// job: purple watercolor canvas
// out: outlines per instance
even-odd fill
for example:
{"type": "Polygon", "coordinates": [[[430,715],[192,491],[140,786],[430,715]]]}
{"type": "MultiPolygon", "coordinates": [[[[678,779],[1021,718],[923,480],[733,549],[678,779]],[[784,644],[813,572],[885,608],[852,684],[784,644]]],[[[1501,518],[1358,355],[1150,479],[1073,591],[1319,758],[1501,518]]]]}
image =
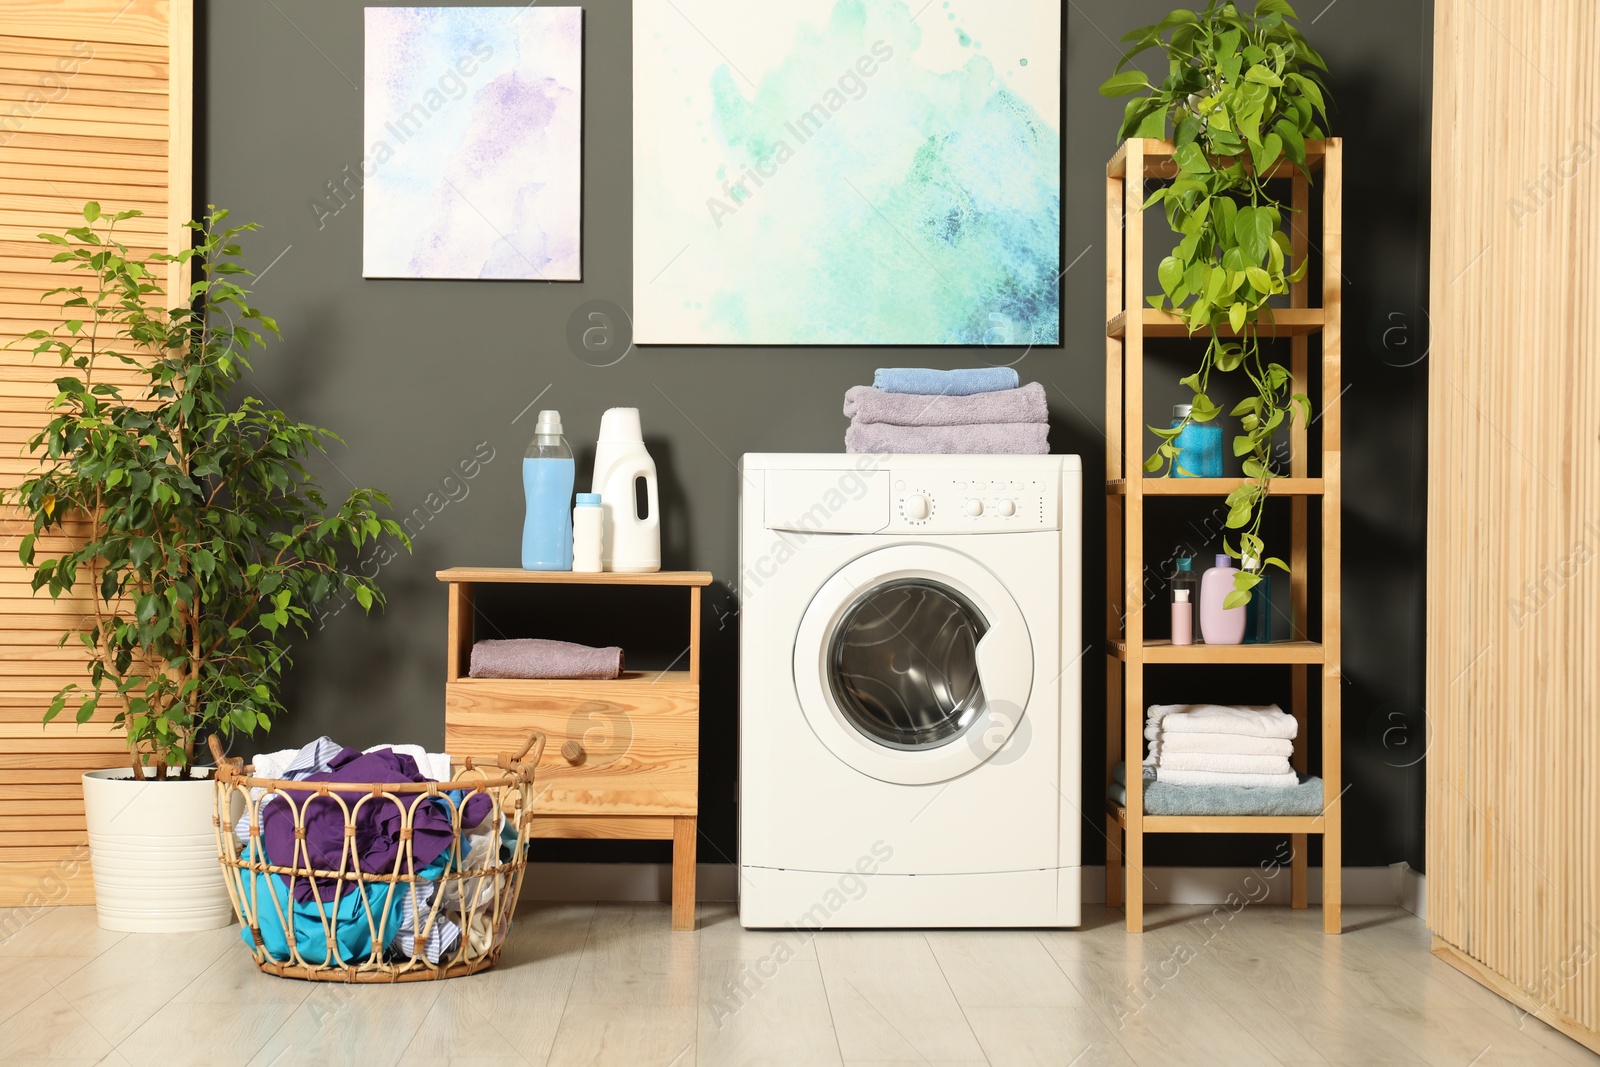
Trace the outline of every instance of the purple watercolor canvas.
{"type": "Polygon", "coordinates": [[[581,280],[582,9],[529,7],[369,8],[365,11],[364,157],[361,163],[365,278],[581,280]]]}

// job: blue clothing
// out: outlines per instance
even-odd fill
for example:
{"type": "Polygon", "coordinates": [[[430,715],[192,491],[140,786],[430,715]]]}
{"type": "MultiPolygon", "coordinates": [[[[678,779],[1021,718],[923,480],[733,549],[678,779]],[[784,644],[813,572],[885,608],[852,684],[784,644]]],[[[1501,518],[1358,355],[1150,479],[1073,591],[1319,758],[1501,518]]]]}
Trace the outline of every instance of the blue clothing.
{"type": "Polygon", "coordinates": [[[1020,387],[1020,377],[1013,367],[986,367],[954,370],[939,370],[919,368],[901,368],[879,369],[875,372],[874,386],[883,392],[951,396],[967,396],[981,393],[1015,389],[1020,387]]]}
{"type": "MultiPolygon", "coordinates": [[[[401,928],[401,908],[409,894],[400,892],[390,893],[390,883],[345,883],[336,903],[293,899],[284,878],[280,875],[230,870],[245,906],[254,910],[264,949],[272,959],[288,963],[293,957],[280,913],[289,917],[296,949],[307,964],[320,965],[329,962],[330,953],[338,965],[359,964],[372,958],[374,933],[391,941],[401,928]],[[334,944],[331,951],[322,918],[325,913],[332,926],[334,944]]],[[[448,850],[417,875],[432,880],[438,879],[448,865],[451,856],[448,850]]],[[[255,947],[252,932],[245,926],[240,933],[247,946],[255,947]]],[[[247,862],[252,858],[248,846],[240,857],[247,862]]],[[[396,888],[404,890],[405,883],[396,883],[396,888]]]]}

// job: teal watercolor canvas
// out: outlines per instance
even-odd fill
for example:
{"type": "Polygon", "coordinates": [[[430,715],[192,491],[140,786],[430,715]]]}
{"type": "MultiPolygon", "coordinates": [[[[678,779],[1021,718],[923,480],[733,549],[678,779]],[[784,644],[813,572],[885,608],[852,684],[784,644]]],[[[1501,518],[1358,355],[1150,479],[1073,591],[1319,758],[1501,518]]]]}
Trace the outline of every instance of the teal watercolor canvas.
{"type": "Polygon", "coordinates": [[[752,13],[747,0],[637,0],[634,19],[634,338],[644,344],[808,345],[1051,345],[1059,343],[1061,9],[1057,0],[793,0],[752,13]]]}

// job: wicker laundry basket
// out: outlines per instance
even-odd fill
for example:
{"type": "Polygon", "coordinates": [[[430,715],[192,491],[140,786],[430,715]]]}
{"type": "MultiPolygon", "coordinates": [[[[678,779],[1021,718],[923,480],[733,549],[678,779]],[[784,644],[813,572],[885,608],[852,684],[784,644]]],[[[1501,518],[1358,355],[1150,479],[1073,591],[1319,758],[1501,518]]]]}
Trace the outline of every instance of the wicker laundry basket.
{"type": "Polygon", "coordinates": [[[218,852],[232,902],[260,970],[280,977],[351,983],[387,983],[457,977],[488,969],[497,961],[512,919],[525,870],[534,772],[546,740],[536,732],[518,754],[464,761],[452,771],[453,781],[397,784],[299,781],[254,778],[242,760],[225,758],[214,736],[211,743],[217,762],[214,820],[218,852]],[[374,838],[381,838],[382,871],[362,869],[373,864],[374,838]],[[283,857],[283,842],[292,840],[292,865],[268,862],[283,857]],[[273,857],[263,847],[270,840],[279,841],[273,857]],[[339,858],[329,863],[328,841],[339,858]],[[432,850],[437,856],[418,864],[432,850]]]}

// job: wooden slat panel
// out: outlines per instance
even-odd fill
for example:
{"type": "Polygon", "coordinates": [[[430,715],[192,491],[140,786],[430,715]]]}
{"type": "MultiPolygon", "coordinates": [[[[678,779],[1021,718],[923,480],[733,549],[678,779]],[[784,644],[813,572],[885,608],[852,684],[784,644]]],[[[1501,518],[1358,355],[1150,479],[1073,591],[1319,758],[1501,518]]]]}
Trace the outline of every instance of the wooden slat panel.
{"type": "MultiPolygon", "coordinates": [[[[41,831],[18,831],[0,830],[0,850],[8,851],[13,848],[28,849],[52,847],[81,848],[87,845],[87,837],[85,829],[68,829],[41,831]]],[[[6,901],[6,907],[24,904],[22,895],[6,891],[5,882],[0,882],[0,900],[6,901]]],[[[92,889],[90,897],[79,902],[92,904],[92,889]]],[[[8,866],[5,870],[12,871],[14,867],[8,866]]]]}
{"type": "MultiPolygon", "coordinates": [[[[131,165],[141,169],[155,169],[165,173],[168,145],[163,141],[134,137],[96,134],[89,131],[79,131],[74,133],[40,132],[30,126],[12,135],[5,145],[7,158],[26,160],[25,152],[32,151],[51,154],[48,158],[57,165],[69,166],[79,162],[92,162],[74,158],[74,154],[115,155],[130,157],[147,157],[131,165]]],[[[101,165],[114,165],[96,161],[101,165]]]]}
{"type": "Polygon", "coordinates": [[[103,92],[96,94],[103,99],[90,99],[90,91],[59,94],[59,99],[50,99],[27,87],[0,84],[0,116],[10,116],[13,121],[32,126],[33,119],[48,114],[54,118],[103,123],[132,124],[142,126],[159,126],[164,131],[168,121],[167,97],[148,94],[122,94],[103,92]],[[20,114],[12,109],[18,106],[26,109],[20,114]]]}
{"type": "MultiPolygon", "coordinates": [[[[135,44],[121,40],[107,41],[87,41],[81,38],[38,36],[16,36],[0,33],[0,54],[63,57],[89,63],[102,60],[165,61],[166,42],[135,44]]],[[[11,28],[9,6],[6,28],[11,28]]]]}
{"type": "MultiPolygon", "coordinates": [[[[10,143],[5,153],[0,153],[0,177],[25,178],[53,181],[80,181],[102,186],[109,184],[165,188],[167,179],[162,160],[140,155],[90,148],[65,156],[56,149],[28,150],[10,143]]],[[[0,243],[0,264],[21,256],[30,267],[40,261],[33,243],[20,245],[0,243]]],[[[13,269],[23,266],[22,262],[12,262],[13,269]]]]}
{"type": "Polygon", "coordinates": [[[165,45],[169,39],[173,0],[6,0],[6,32],[16,37],[100,41],[118,44],[165,45]]]}
{"type": "Polygon", "coordinates": [[[1600,968],[1593,963],[1600,931],[1600,722],[1600,564],[1600,458],[1591,446],[1600,419],[1600,169],[1600,6],[1574,0],[1441,0],[1436,4],[1429,433],[1427,915],[1442,957],[1551,1025],[1600,1052],[1600,968]]]}
{"type": "Polygon", "coordinates": [[[121,141],[146,140],[165,152],[168,139],[166,124],[152,125],[124,120],[105,120],[90,117],[86,112],[93,109],[85,109],[66,102],[42,109],[26,121],[25,132],[37,136],[62,135],[77,137],[97,137],[116,138],[121,141]]]}
{"type": "MultiPolygon", "coordinates": [[[[82,224],[82,202],[97,199],[107,212],[137,207],[145,216],[119,224],[116,233],[140,257],[178,246],[181,222],[190,212],[192,133],[192,1],[172,0],[5,0],[0,22],[0,342],[82,313],[61,308],[61,296],[40,303],[40,295],[53,287],[85,283],[84,276],[49,261],[56,250],[37,235],[82,224]]],[[[84,593],[57,601],[33,592],[15,551],[32,522],[10,506],[0,508],[0,907],[19,904],[84,841],[82,772],[125,763],[124,739],[107,721],[116,711],[108,705],[88,724],[39,722],[52,694],[66,683],[86,681],[81,648],[55,646],[65,626],[80,624],[94,605],[84,593]]],[[[21,346],[0,353],[0,488],[12,487],[37,468],[22,446],[46,422],[60,362],[21,346]]],[[[79,521],[40,540],[37,550],[46,557],[64,552],[85,530],[79,521]]],[[[78,862],[69,892],[74,903],[90,900],[87,864],[78,862]]],[[[138,373],[106,367],[98,380],[138,387],[138,373]]],[[[169,270],[168,292],[181,291],[187,278],[169,270]]]]}
{"type": "MultiPolygon", "coordinates": [[[[70,89],[160,96],[164,98],[170,93],[167,78],[138,77],[91,72],[87,66],[81,66],[70,82],[70,89]]],[[[0,84],[37,88],[48,74],[35,70],[14,70],[0,67],[0,84]]]]}
{"type": "Polygon", "coordinates": [[[52,788],[62,786],[81,787],[82,772],[70,767],[54,769],[35,766],[13,769],[0,765],[0,785],[48,786],[52,788]]]}
{"type": "MultiPolygon", "coordinates": [[[[0,236],[15,240],[38,239],[39,232],[54,232],[83,225],[82,203],[59,197],[48,203],[29,203],[33,198],[0,196],[0,236]]],[[[162,206],[149,200],[128,205],[146,211],[145,215],[127,219],[117,224],[115,234],[160,235],[166,231],[164,211],[152,215],[152,210],[162,206]]],[[[108,212],[116,210],[122,206],[104,199],[101,206],[108,212]]],[[[124,239],[123,244],[135,243],[124,239]]]]}
{"type": "MultiPolygon", "coordinates": [[[[129,121],[158,122],[165,125],[167,121],[168,97],[164,93],[130,92],[96,89],[74,88],[70,94],[76,104],[93,106],[128,117],[129,121]]],[[[34,104],[39,101],[38,88],[25,84],[13,84],[0,78],[0,114],[8,112],[14,103],[34,104]]]]}
{"type": "Polygon", "coordinates": [[[31,768],[51,768],[80,773],[98,766],[108,766],[121,761],[111,757],[120,757],[124,751],[122,741],[116,737],[100,737],[89,744],[73,744],[68,747],[50,739],[43,741],[6,741],[5,749],[0,750],[0,768],[21,772],[31,768]]]}
{"type": "MultiPolygon", "coordinates": [[[[52,817],[57,816],[64,806],[55,800],[21,799],[0,799],[0,818],[8,816],[29,816],[52,817]]],[[[19,795],[16,789],[8,788],[3,795],[7,798],[13,798],[19,795]]],[[[81,809],[82,799],[81,791],[75,799],[81,809]]]]}
{"type": "MultiPolygon", "coordinates": [[[[146,185],[118,182],[118,176],[85,180],[74,180],[65,176],[57,178],[35,177],[38,168],[18,167],[13,174],[8,174],[5,166],[0,164],[0,177],[5,177],[4,189],[15,194],[47,195],[74,198],[79,204],[90,199],[135,206],[142,201],[161,203],[161,213],[165,215],[164,184],[161,180],[146,185]]],[[[5,261],[0,259],[0,279],[10,271],[5,261]]],[[[61,269],[56,264],[48,264],[53,274],[61,269]]],[[[75,169],[67,173],[78,174],[82,172],[75,169]]]]}
{"type": "Polygon", "coordinates": [[[80,809],[79,815],[63,814],[0,812],[0,832],[9,831],[16,831],[24,833],[48,831],[82,831],[86,829],[86,820],[80,809]]]}
{"type": "MultiPolygon", "coordinates": [[[[86,61],[80,69],[91,68],[95,74],[165,82],[169,75],[169,67],[164,49],[141,59],[121,60],[96,58],[86,61]]],[[[59,76],[64,73],[58,65],[59,57],[52,55],[31,55],[20,53],[2,53],[0,57],[0,68],[33,74],[38,82],[46,76],[59,76]]]]}
{"type": "Polygon", "coordinates": [[[0,844],[0,864],[15,863],[32,863],[36,862],[67,865],[87,859],[86,839],[80,843],[72,845],[38,846],[0,844]]]}

